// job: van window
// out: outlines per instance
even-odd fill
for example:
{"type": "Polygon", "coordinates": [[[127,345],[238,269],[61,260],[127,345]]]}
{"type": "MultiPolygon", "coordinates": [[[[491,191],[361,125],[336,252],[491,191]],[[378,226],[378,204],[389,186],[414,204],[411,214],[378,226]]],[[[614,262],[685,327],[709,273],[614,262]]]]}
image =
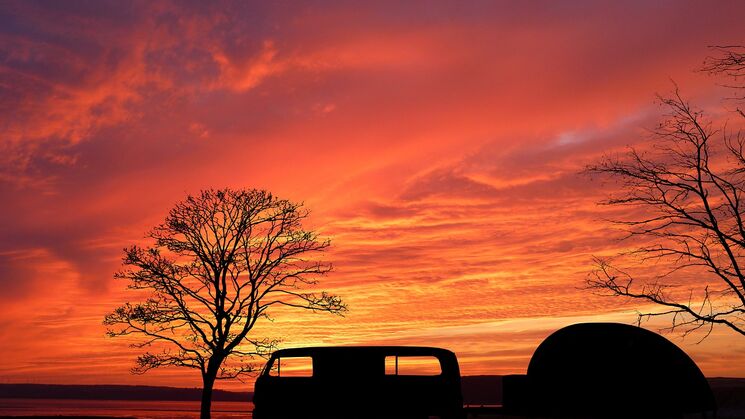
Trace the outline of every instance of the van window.
{"type": "Polygon", "coordinates": [[[311,357],[280,357],[275,360],[269,372],[269,376],[286,377],[311,377],[313,374],[313,363],[311,357]]]}
{"type": "Polygon", "coordinates": [[[387,356],[385,359],[385,371],[386,375],[402,375],[425,376],[433,376],[442,374],[442,370],[440,362],[436,357],[430,356],[387,356]]]}

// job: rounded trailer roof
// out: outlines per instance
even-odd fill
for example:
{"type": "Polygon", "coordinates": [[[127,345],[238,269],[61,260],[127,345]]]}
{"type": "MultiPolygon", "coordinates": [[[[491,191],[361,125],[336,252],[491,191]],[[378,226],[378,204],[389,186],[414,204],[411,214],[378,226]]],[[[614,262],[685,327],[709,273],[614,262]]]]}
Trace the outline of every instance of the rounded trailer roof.
{"type": "Polygon", "coordinates": [[[632,413],[638,417],[644,415],[677,414],[715,410],[716,404],[707,380],[692,359],[677,346],[662,336],[640,327],[616,323],[579,323],[560,329],[545,339],[534,352],[529,365],[527,374],[537,404],[556,412],[584,412],[599,416],[623,416],[632,413]]]}

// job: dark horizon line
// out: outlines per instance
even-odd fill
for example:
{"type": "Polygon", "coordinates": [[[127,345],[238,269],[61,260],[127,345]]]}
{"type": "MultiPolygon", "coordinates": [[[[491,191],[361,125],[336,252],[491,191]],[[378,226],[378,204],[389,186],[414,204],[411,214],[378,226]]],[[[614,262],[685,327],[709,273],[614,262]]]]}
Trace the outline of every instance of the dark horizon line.
{"type": "MultiPolygon", "coordinates": [[[[140,389],[147,389],[171,391],[182,391],[186,392],[193,391],[201,391],[201,387],[180,387],[165,385],[118,384],[73,384],[43,383],[14,382],[10,383],[0,383],[0,398],[7,398],[3,390],[10,387],[21,387],[25,386],[69,388],[73,387],[82,388],[140,389]]],[[[470,379],[477,378],[485,378],[498,379],[510,374],[478,374],[474,375],[464,375],[460,378],[470,379]]],[[[728,380],[741,380],[745,382],[745,377],[712,376],[714,377],[706,377],[707,380],[723,381],[728,380]]],[[[227,390],[223,389],[215,389],[214,391],[233,395],[238,394],[252,394],[254,391],[227,390]]]]}
{"type": "MultiPolygon", "coordinates": [[[[168,385],[152,385],[130,384],[114,384],[110,383],[102,384],[93,384],[55,383],[42,383],[20,382],[5,382],[0,384],[0,386],[13,385],[23,385],[58,386],[111,386],[134,387],[164,388],[190,390],[196,389],[201,390],[201,387],[176,387],[168,385]]],[[[514,374],[483,374],[461,375],[462,378],[471,377],[503,377],[509,375],[516,375],[514,374]]],[[[741,377],[723,376],[706,376],[705,378],[709,380],[725,380],[729,379],[740,380],[745,380],[745,376],[741,377]]],[[[241,391],[225,390],[220,390],[218,391],[233,392],[239,392],[241,391]]]]}

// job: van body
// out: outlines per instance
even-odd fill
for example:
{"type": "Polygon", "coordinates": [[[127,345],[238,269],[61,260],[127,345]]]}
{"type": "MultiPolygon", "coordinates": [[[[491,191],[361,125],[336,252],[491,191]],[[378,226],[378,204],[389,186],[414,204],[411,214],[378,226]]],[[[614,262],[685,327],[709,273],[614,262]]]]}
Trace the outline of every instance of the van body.
{"type": "Polygon", "coordinates": [[[266,419],[299,417],[334,418],[425,418],[432,416],[451,419],[463,417],[463,403],[458,362],[454,352],[440,348],[397,346],[360,346],[356,347],[313,347],[277,350],[270,358],[255,383],[253,418],[266,419]]]}

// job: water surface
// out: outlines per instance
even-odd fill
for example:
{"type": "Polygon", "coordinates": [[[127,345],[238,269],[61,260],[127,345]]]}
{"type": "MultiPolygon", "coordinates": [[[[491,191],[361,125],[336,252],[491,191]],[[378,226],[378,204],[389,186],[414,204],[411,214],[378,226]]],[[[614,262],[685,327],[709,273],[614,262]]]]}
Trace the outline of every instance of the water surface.
{"type": "MultiPolygon", "coordinates": [[[[199,417],[199,409],[200,403],[196,401],[147,401],[101,400],[40,399],[0,399],[0,416],[47,416],[51,415],[82,416],[136,417],[142,419],[190,419],[199,417]]],[[[239,419],[251,418],[252,402],[227,402],[215,401],[212,407],[212,419],[239,419]]]]}

